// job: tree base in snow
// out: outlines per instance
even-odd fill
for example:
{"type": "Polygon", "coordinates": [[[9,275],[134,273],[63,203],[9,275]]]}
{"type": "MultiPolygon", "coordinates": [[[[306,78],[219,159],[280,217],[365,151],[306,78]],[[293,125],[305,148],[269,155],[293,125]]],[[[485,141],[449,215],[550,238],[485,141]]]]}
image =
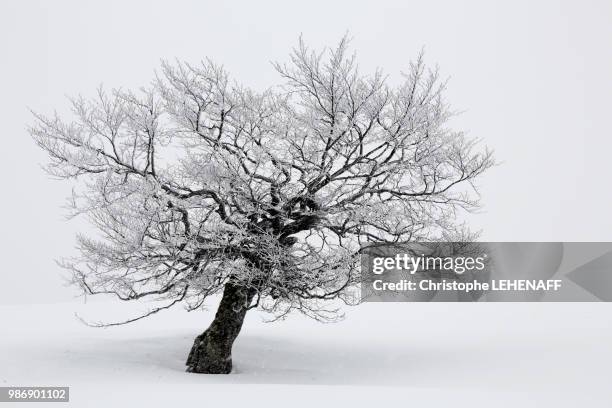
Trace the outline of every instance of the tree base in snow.
{"type": "Polygon", "coordinates": [[[187,370],[189,372],[207,374],[227,374],[231,373],[232,367],[231,353],[229,356],[218,347],[214,346],[207,331],[196,338],[193,345],[186,363],[188,367],[187,370]]]}
{"type": "Polygon", "coordinates": [[[188,372],[212,374],[229,374],[232,369],[232,346],[241,329],[247,311],[255,292],[229,283],[225,287],[215,318],[208,329],[196,338],[190,352],[186,363],[188,372]]]}

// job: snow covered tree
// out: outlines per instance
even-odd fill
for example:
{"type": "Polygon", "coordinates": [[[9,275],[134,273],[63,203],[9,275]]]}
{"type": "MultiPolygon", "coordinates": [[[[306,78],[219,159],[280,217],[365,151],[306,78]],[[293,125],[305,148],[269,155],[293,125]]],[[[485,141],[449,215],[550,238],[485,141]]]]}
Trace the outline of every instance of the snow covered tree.
{"type": "Polygon", "coordinates": [[[95,98],[72,98],[73,118],[35,114],[35,123],[28,129],[38,145],[50,155],[49,174],[74,181],[75,189],[70,201],[75,214],[86,214],[101,234],[95,237],[78,236],[79,258],[62,261],[86,294],[112,294],[121,300],[155,299],[157,306],[146,313],[116,324],[128,323],[181,303],[189,310],[201,309],[208,296],[223,293],[214,321],[195,341],[186,363],[189,371],[201,373],[229,373],[232,367],[231,350],[249,308],[260,308],[280,318],[294,309],[317,319],[332,320],[338,316],[333,299],[356,302],[353,286],[360,280],[359,252],[364,244],[439,240],[462,231],[456,210],[472,210],[479,204],[472,181],[493,164],[491,152],[477,147],[477,142],[447,127],[452,113],[443,97],[444,85],[436,70],[427,69],[421,57],[409,67],[400,86],[390,86],[382,72],[361,75],[345,38],[334,48],[314,53],[301,40],[286,64],[273,64],[283,80],[280,86],[260,93],[231,81],[223,68],[208,60],[200,64],[164,63],[152,84],[137,91],[99,90],[95,98]]]}

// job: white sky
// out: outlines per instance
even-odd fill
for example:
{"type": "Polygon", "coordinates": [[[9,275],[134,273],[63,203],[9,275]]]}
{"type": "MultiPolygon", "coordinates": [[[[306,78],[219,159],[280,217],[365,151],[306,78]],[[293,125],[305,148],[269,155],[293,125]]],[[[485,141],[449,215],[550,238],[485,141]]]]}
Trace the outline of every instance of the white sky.
{"type": "Polygon", "coordinates": [[[379,66],[395,77],[424,46],[428,63],[438,63],[444,75],[451,76],[448,97],[456,109],[465,111],[455,123],[496,150],[500,164],[481,180],[484,208],[482,214],[469,218],[472,226],[483,229],[483,239],[499,241],[612,241],[612,192],[610,188],[612,136],[609,123],[612,92],[612,1],[597,1],[367,1],[199,1],[92,1],[16,1],[0,3],[0,106],[3,136],[1,167],[3,189],[1,251],[4,262],[0,274],[0,303],[57,301],[70,297],[59,281],[60,270],[52,260],[72,252],[74,232],[88,228],[80,222],[65,223],[61,207],[70,190],[67,184],[50,180],[38,167],[45,159],[24,130],[31,118],[26,108],[66,111],[65,95],[91,94],[102,81],[107,87],[135,87],[149,82],[160,58],[177,58],[195,62],[207,55],[224,64],[237,80],[259,89],[276,83],[277,77],[269,61],[284,61],[301,32],[308,43],[317,47],[334,43],[348,30],[364,72],[379,66]]]}

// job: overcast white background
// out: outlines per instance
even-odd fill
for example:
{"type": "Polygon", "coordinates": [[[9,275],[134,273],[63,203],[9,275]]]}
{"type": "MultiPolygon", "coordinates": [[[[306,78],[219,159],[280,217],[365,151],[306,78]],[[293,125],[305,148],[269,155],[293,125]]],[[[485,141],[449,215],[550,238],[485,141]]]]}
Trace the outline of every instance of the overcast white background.
{"type": "Polygon", "coordinates": [[[161,58],[175,58],[195,62],[207,56],[225,65],[235,79],[260,90],[276,83],[278,78],[269,61],[284,61],[301,32],[308,43],[317,47],[334,44],[348,30],[364,72],[380,66],[395,79],[424,46],[428,63],[439,64],[443,75],[451,77],[447,96],[456,109],[465,111],[454,123],[494,149],[501,164],[480,180],[484,207],[482,213],[470,218],[472,227],[483,230],[483,239],[501,241],[612,241],[611,136],[610,126],[612,87],[612,1],[599,1],[314,1],[173,1],[161,2],[3,1],[0,5],[0,107],[2,198],[0,303],[39,303],[69,300],[73,292],[63,287],[59,277],[62,272],[52,260],[72,252],[74,232],[88,229],[83,222],[66,222],[61,207],[70,189],[67,184],[51,180],[39,167],[46,160],[24,129],[31,120],[27,107],[44,112],[66,112],[66,95],[92,94],[101,82],[108,87],[135,87],[148,83],[161,58]]]}

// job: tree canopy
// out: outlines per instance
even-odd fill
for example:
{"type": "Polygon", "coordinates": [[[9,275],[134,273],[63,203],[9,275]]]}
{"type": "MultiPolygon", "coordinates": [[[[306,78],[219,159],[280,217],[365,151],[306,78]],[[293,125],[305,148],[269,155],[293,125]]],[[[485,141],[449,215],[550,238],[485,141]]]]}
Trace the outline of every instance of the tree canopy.
{"type": "Polygon", "coordinates": [[[316,318],[334,319],[334,310],[325,308],[323,301],[347,296],[347,289],[360,280],[359,255],[362,245],[465,238],[465,231],[457,219],[457,211],[477,208],[479,199],[472,181],[494,164],[490,150],[480,148],[478,142],[447,126],[453,113],[444,98],[445,83],[436,70],[427,69],[422,57],[410,65],[400,86],[390,86],[384,73],[362,74],[345,38],[336,47],[315,52],[300,41],[286,64],[274,63],[283,83],[260,93],[231,80],[224,68],[207,59],[196,65],[179,62],[164,62],[151,84],[136,91],[99,89],[95,98],[72,98],[72,118],[37,114],[29,133],[50,156],[47,171],[55,177],[78,180],[71,202],[74,213],[86,215],[99,231],[98,237],[78,236],[79,257],[62,263],[73,272],[74,280],[89,294],[110,293],[122,300],[150,298],[166,302],[138,319],[181,302],[190,310],[200,308],[207,297],[221,291],[227,283],[253,290],[255,295],[249,307],[259,307],[281,316],[294,309],[316,318]]]}

